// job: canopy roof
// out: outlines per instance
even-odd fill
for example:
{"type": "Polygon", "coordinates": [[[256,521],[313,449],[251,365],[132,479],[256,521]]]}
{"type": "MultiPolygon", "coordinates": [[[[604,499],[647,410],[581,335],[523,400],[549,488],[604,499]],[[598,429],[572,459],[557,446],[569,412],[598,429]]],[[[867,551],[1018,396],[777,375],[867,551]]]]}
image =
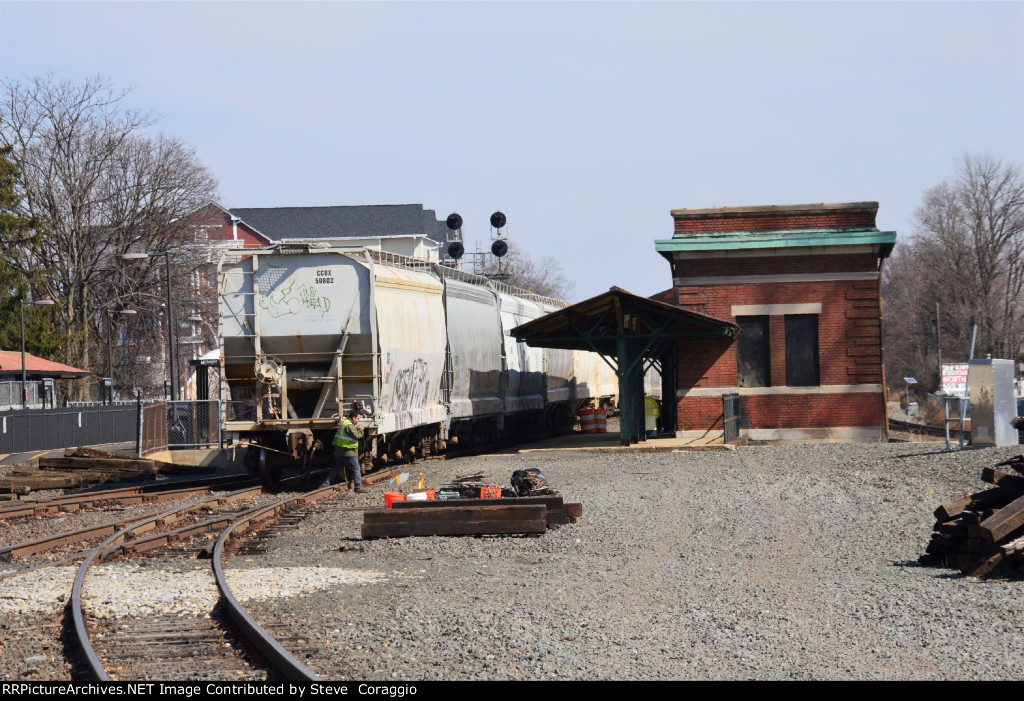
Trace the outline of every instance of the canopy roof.
{"type": "MultiPolygon", "coordinates": [[[[70,378],[81,377],[89,375],[89,371],[83,370],[25,353],[25,365],[26,375],[36,378],[44,377],[51,378],[70,378]]],[[[8,377],[15,376],[20,378],[22,372],[21,353],[16,351],[0,351],[0,376],[8,377]]]]}
{"type": "Polygon", "coordinates": [[[674,341],[687,339],[736,338],[740,328],[730,322],[673,305],[639,296],[613,286],[609,291],[526,323],[511,330],[513,337],[532,346],[592,351],[613,357],[618,354],[617,341],[623,336],[633,340],[656,341],[674,341]]]}
{"type": "Polygon", "coordinates": [[[613,286],[608,292],[538,318],[511,330],[513,336],[529,345],[551,348],[592,351],[601,354],[616,371],[619,386],[620,438],[623,445],[645,440],[645,386],[644,375],[648,364],[673,355],[672,348],[680,341],[723,339],[731,341],[739,334],[739,328],[733,323],[666,303],[635,295],[613,286]]]}

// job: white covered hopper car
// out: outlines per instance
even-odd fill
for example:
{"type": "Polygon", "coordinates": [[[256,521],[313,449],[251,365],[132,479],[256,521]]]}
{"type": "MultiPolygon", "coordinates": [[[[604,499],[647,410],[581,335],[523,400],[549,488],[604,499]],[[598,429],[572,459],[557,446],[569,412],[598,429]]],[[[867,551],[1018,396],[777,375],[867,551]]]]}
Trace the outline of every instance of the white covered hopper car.
{"type": "Polygon", "coordinates": [[[247,446],[246,465],[272,483],[279,479],[282,469],[331,464],[331,439],[342,415],[358,402],[366,411],[368,432],[362,451],[364,471],[376,460],[412,459],[440,451],[453,437],[459,445],[480,444],[571,424],[576,410],[585,404],[611,404],[617,393],[616,375],[597,354],[529,347],[508,335],[511,329],[566,305],[560,302],[436,264],[365,249],[286,244],[271,248],[231,252],[219,268],[222,373],[227,389],[222,430],[235,446],[247,446]]]}

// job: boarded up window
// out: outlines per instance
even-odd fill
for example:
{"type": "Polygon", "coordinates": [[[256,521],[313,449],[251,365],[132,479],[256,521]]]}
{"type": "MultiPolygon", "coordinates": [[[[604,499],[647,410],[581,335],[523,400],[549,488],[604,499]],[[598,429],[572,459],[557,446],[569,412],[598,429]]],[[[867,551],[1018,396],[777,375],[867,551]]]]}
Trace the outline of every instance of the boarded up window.
{"type": "Polygon", "coordinates": [[[816,386],[820,385],[819,372],[818,324],[818,314],[807,314],[803,315],[785,315],[786,357],[786,385],[791,386],[816,386]]]}
{"type": "Polygon", "coordinates": [[[740,333],[737,343],[737,358],[738,386],[743,387],[770,387],[770,365],[769,318],[766,314],[759,316],[741,316],[736,318],[736,322],[740,329],[740,333]]]}

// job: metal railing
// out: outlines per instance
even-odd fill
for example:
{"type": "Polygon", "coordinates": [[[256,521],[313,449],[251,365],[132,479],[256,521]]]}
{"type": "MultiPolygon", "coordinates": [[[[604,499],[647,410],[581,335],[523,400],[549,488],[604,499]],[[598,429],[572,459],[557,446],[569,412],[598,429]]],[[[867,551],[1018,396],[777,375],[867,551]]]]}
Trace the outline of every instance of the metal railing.
{"type": "Polygon", "coordinates": [[[735,393],[731,393],[722,395],[723,403],[723,442],[727,444],[739,437],[739,394],[735,393]]]}
{"type": "Polygon", "coordinates": [[[140,457],[155,451],[167,449],[167,404],[162,402],[143,407],[141,417],[141,425],[138,432],[137,447],[137,455],[140,457]]]}
{"type": "Polygon", "coordinates": [[[966,397],[944,396],[944,418],[945,440],[946,450],[950,450],[950,426],[954,423],[958,423],[959,435],[959,448],[963,449],[965,441],[965,425],[968,415],[970,403],[966,397]],[[952,416],[950,411],[951,405],[956,407],[956,414],[952,416]]]}
{"type": "Polygon", "coordinates": [[[221,402],[217,400],[201,401],[179,401],[144,405],[141,401],[114,405],[74,406],[42,409],[34,408],[0,411],[0,453],[18,453],[74,447],[126,443],[134,444],[138,455],[163,449],[216,447],[221,445],[221,402]]]}

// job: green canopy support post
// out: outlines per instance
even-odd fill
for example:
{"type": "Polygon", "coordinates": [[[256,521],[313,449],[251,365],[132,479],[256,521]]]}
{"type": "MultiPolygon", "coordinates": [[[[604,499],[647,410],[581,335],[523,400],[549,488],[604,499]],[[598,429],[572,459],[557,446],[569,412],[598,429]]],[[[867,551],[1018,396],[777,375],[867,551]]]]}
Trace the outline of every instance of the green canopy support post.
{"type": "Polygon", "coordinates": [[[643,353],[645,344],[630,338],[623,333],[617,338],[616,351],[618,370],[617,375],[619,383],[619,398],[620,438],[622,445],[626,446],[646,440],[644,405],[644,388],[643,353]]]}
{"type": "Polygon", "coordinates": [[[634,399],[635,432],[636,440],[633,442],[646,442],[645,417],[645,412],[644,399],[646,394],[645,375],[643,368],[644,362],[638,363],[633,377],[636,388],[633,399],[634,399]]]}
{"type": "Polygon", "coordinates": [[[631,355],[635,363],[631,378],[634,386],[633,399],[634,430],[633,443],[646,442],[644,397],[646,393],[643,356],[644,348],[648,345],[643,341],[638,342],[633,341],[631,351],[631,355]]]}
{"type": "Polygon", "coordinates": [[[628,345],[625,335],[620,333],[616,341],[617,373],[618,377],[619,395],[620,440],[622,445],[627,446],[631,444],[633,432],[632,425],[634,420],[633,405],[631,398],[632,384],[630,380],[628,345]]]}

